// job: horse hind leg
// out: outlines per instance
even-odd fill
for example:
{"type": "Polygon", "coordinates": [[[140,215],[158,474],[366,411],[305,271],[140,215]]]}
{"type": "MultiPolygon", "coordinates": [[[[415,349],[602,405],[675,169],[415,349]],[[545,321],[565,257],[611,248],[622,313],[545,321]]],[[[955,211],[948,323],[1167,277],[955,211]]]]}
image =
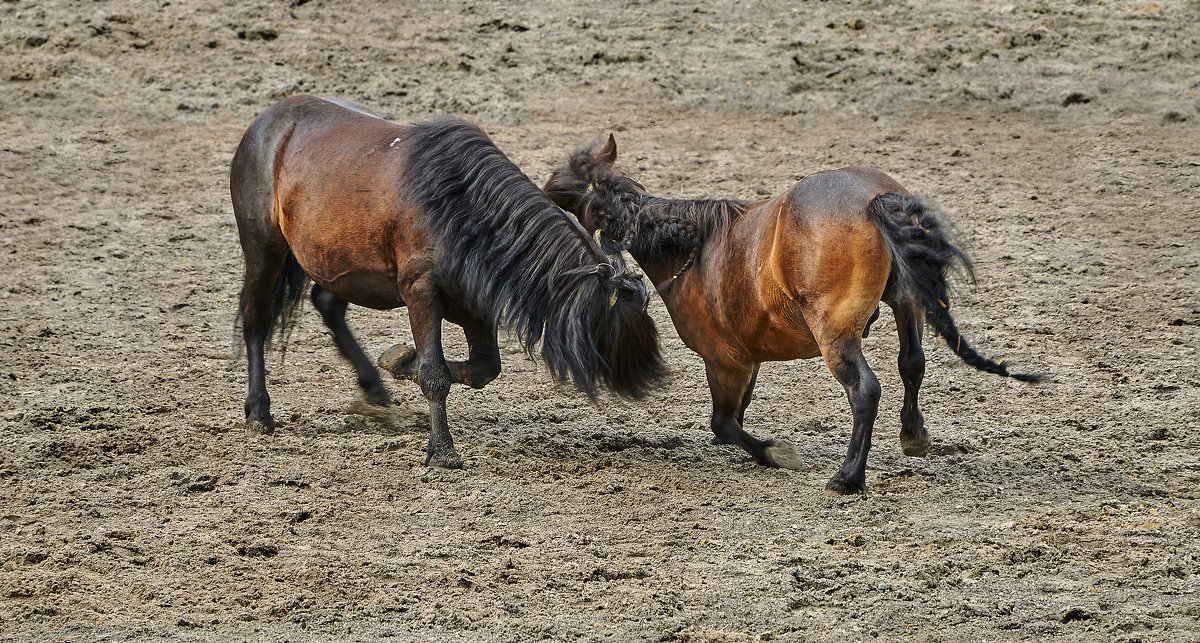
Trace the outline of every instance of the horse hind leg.
{"type": "Polygon", "coordinates": [[[908,456],[920,457],[927,454],[931,443],[918,402],[918,395],[923,379],[926,361],[921,341],[924,321],[923,312],[913,306],[902,303],[888,303],[894,311],[899,338],[898,368],[905,390],[901,416],[901,431],[900,438],[903,451],[908,456]]]}
{"type": "Polygon", "coordinates": [[[246,432],[249,436],[268,435],[274,433],[275,425],[269,409],[271,401],[266,387],[265,346],[274,326],[273,306],[275,285],[287,256],[286,248],[266,247],[253,252],[247,252],[245,277],[239,304],[239,315],[241,319],[243,339],[246,347],[248,374],[247,395],[245,401],[246,432]]]}
{"type": "Polygon", "coordinates": [[[270,221],[272,192],[254,184],[259,178],[249,168],[231,175],[233,202],[245,264],[244,280],[238,310],[246,351],[248,371],[247,396],[245,402],[246,432],[251,436],[273,434],[275,427],[270,411],[270,397],[266,389],[265,347],[277,323],[283,322],[286,326],[293,302],[305,278],[299,267],[291,257],[286,241],[270,221]]]}
{"type": "Polygon", "coordinates": [[[846,392],[853,415],[853,429],[846,457],[839,470],[827,484],[827,490],[840,494],[858,493],[865,490],[865,471],[874,423],[877,415],[881,389],[877,378],[866,362],[861,349],[861,337],[856,332],[853,336],[840,339],[823,346],[822,352],[828,368],[846,392]]]}
{"type": "Polygon", "coordinates": [[[319,286],[313,285],[311,299],[326,325],[332,333],[334,342],[342,356],[348,360],[355,370],[363,396],[362,400],[351,407],[352,412],[388,420],[391,416],[391,400],[382,382],[379,372],[364,353],[344,320],[348,306],[347,302],[319,286]]]}

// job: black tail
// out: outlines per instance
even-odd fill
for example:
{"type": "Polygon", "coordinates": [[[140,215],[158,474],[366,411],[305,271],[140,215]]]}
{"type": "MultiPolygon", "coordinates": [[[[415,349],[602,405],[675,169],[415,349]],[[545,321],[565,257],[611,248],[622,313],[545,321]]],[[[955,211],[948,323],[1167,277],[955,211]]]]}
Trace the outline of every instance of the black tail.
{"type": "MultiPolygon", "coordinates": [[[[277,333],[281,340],[280,347],[282,352],[286,352],[286,344],[299,310],[300,303],[304,298],[309,278],[289,251],[274,284],[271,306],[271,316],[266,335],[266,341],[268,345],[277,333]]],[[[241,313],[243,306],[239,305],[235,326],[241,321],[241,313]]],[[[246,296],[244,287],[239,296],[239,301],[246,296]]],[[[240,354],[241,342],[233,342],[240,354]]]]}
{"type": "Polygon", "coordinates": [[[982,371],[1029,382],[1042,381],[1042,375],[1009,373],[1005,365],[980,355],[963,339],[949,311],[949,300],[946,273],[956,263],[962,266],[970,277],[974,278],[973,267],[967,255],[952,243],[938,221],[917,198],[892,192],[877,196],[870,203],[870,211],[892,255],[892,271],[887,288],[899,298],[912,300],[923,308],[930,326],[938,333],[964,362],[982,371]]]}

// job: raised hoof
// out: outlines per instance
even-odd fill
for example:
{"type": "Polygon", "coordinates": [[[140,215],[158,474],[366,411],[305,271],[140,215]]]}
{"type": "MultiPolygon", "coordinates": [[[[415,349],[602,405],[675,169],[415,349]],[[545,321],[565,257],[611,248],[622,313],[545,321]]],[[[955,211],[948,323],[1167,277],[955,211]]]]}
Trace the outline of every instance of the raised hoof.
{"type": "Polygon", "coordinates": [[[902,451],[905,455],[911,457],[925,457],[929,452],[931,445],[931,441],[927,436],[920,440],[907,439],[902,435],[901,440],[902,451]]]}
{"type": "Polygon", "coordinates": [[[803,464],[802,460],[794,444],[785,439],[773,440],[771,444],[764,449],[763,456],[766,465],[790,470],[800,470],[803,464]]]}
{"type": "Polygon", "coordinates": [[[446,450],[442,449],[438,449],[428,454],[425,462],[426,466],[450,469],[461,469],[463,465],[461,458],[453,449],[446,450]]]}
{"type": "Polygon", "coordinates": [[[417,361],[417,353],[413,347],[405,344],[397,344],[384,351],[377,361],[378,367],[389,373],[397,380],[408,380],[415,381],[417,377],[418,366],[417,361]]]}
{"type": "Polygon", "coordinates": [[[247,436],[251,438],[273,435],[275,428],[273,422],[264,422],[256,420],[247,420],[245,426],[247,436]]]}
{"type": "Polygon", "coordinates": [[[865,481],[849,481],[842,478],[840,474],[835,476],[826,484],[826,491],[839,495],[850,495],[865,492],[865,481]]]}

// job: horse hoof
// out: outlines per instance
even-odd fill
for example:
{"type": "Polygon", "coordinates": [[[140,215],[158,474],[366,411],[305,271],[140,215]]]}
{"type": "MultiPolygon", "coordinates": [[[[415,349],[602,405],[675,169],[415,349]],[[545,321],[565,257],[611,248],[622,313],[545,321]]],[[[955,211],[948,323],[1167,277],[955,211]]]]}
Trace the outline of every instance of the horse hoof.
{"type": "Polygon", "coordinates": [[[790,470],[801,470],[803,462],[794,444],[785,439],[773,440],[775,441],[764,449],[764,458],[767,465],[790,470]]]}
{"type": "Polygon", "coordinates": [[[463,468],[463,464],[459,455],[452,450],[450,451],[442,451],[428,454],[425,462],[426,466],[450,469],[459,469],[463,468]]]}
{"type": "Polygon", "coordinates": [[[384,351],[376,362],[378,366],[389,373],[397,380],[415,380],[417,376],[417,354],[414,348],[405,344],[397,344],[384,351]]]}
{"type": "Polygon", "coordinates": [[[724,439],[719,436],[714,435],[711,439],[710,444],[718,446],[723,445],[730,444],[730,441],[724,439]]]}
{"type": "Polygon", "coordinates": [[[245,426],[247,437],[254,438],[264,436],[271,436],[274,432],[273,422],[269,422],[265,423],[257,420],[247,420],[245,426]]]}
{"type": "Polygon", "coordinates": [[[903,453],[907,456],[912,457],[925,457],[929,452],[931,445],[931,440],[927,437],[922,440],[906,440],[902,438],[901,443],[903,453]]]}
{"type": "Polygon", "coordinates": [[[364,398],[360,398],[351,403],[346,410],[347,413],[363,416],[387,422],[395,422],[397,413],[396,409],[389,405],[378,404],[364,398]]]}
{"type": "Polygon", "coordinates": [[[839,495],[851,495],[865,492],[865,481],[849,481],[844,479],[839,475],[835,475],[826,485],[826,491],[839,495]]]}

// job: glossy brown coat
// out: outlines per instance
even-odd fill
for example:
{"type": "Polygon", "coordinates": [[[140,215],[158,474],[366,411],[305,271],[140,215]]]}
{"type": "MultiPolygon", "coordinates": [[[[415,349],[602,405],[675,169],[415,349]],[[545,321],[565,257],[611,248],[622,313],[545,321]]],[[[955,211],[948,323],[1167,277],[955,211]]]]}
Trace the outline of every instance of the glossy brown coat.
{"type": "Polygon", "coordinates": [[[925,316],[967,362],[988,372],[1030,380],[1036,377],[1009,374],[1003,366],[976,354],[961,338],[947,310],[945,271],[956,260],[970,268],[964,254],[950,243],[931,214],[897,182],[882,172],[865,167],[848,167],[810,175],[774,198],[760,201],[676,201],[656,198],[615,169],[616,143],[611,136],[604,147],[574,153],[568,165],[554,172],[544,190],[556,203],[579,216],[588,231],[599,231],[610,247],[625,247],[655,283],[683,342],[704,359],[713,405],[714,442],[738,444],[763,464],[793,468],[799,465],[794,446],[782,441],[756,439],[741,427],[761,362],[821,357],[847,394],[853,415],[853,431],[846,459],[827,487],[834,492],[847,493],[864,490],[866,461],[880,395],[879,382],[862,355],[862,344],[883,300],[894,310],[900,341],[898,364],[905,389],[900,440],[906,455],[924,455],[930,443],[917,400],[925,365],[921,342],[925,316]]]}
{"type": "Polygon", "coordinates": [[[415,349],[388,350],[382,362],[395,377],[417,380],[429,404],[431,425],[426,463],[450,467],[462,466],[447,426],[445,400],[452,382],[481,388],[500,373],[497,323],[510,321],[528,350],[540,342],[542,356],[555,376],[573,381],[590,395],[597,380],[621,394],[637,396],[661,373],[656,330],[645,310],[646,292],[639,279],[624,273],[623,265],[606,257],[577,221],[557,208],[501,153],[481,130],[462,121],[446,120],[411,126],[389,123],[352,102],[297,95],[268,108],[247,129],[231,164],[230,190],[247,268],[239,310],[248,356],[247,429],[252,433],[270,433],[274,428],[265,381],[263,346],[277,324],[285,327],[308,279],[315,282],[310,295],[340,350],[356,370],[364,398],[355,408],[360,412],[388,417],[391,402],[378,373],[344,323],[348,303],[383,310],[407,305],[415,349]],[[447,363],[442,352],[442,319],[463,327],[470,350],[467,361],[447,363]]]}

